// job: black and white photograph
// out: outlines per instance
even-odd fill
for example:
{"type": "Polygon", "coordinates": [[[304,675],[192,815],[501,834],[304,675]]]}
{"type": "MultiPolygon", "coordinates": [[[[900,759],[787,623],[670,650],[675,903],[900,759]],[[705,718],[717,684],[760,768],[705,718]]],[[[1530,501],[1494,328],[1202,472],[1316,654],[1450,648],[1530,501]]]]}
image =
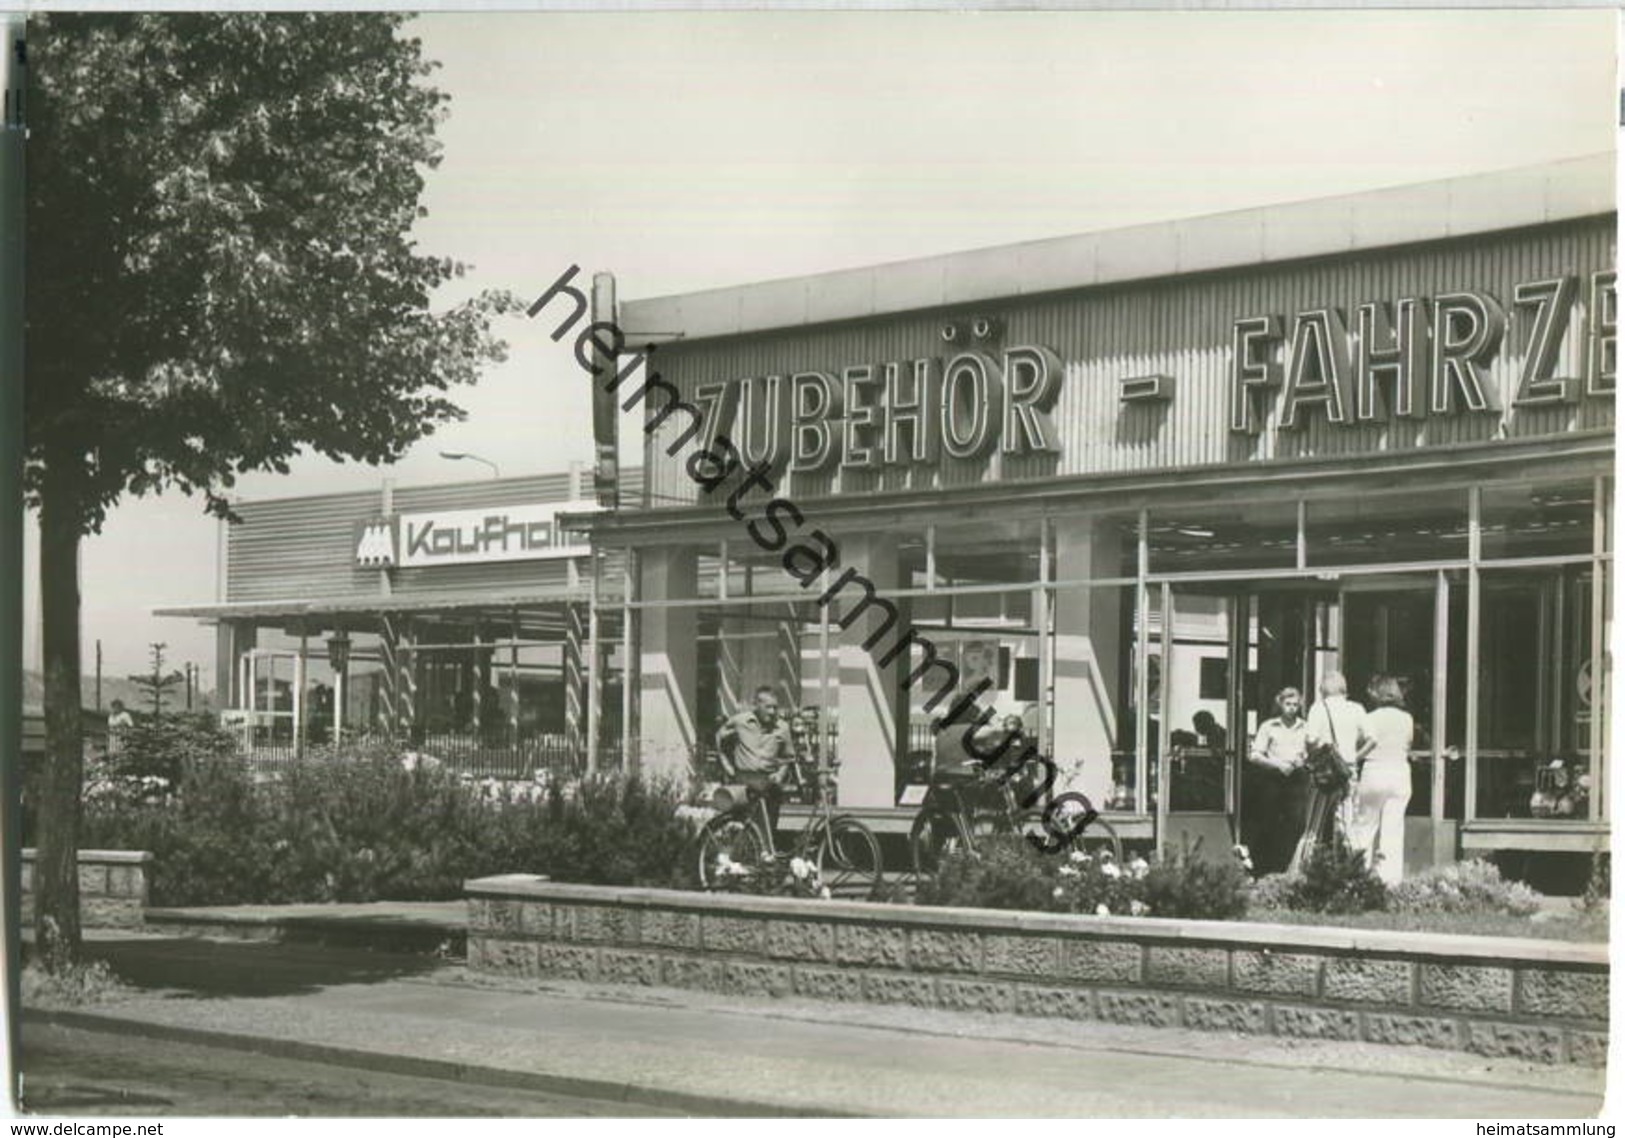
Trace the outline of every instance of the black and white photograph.
{"type": "Polygon", "coordinates": [[[0,425],[6,502],[0,651],[10,1134],[203,1135],[189,1120],[391,1120],[844,1118],[1120,1120],[1176,1133],[1216,1120],[1368,1120],[1416,1134],[1614,1136],[1609,1074],[1618,212],[1619,12],[1603,7],[763,8],[704,6],[275,10],[51,5],[1,12],[0,425]]]}

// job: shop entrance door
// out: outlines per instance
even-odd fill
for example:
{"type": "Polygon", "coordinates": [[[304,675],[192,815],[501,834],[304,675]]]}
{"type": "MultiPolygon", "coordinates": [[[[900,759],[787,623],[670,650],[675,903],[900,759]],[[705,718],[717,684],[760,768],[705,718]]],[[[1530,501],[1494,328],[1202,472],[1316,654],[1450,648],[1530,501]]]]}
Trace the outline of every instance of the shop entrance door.
{"type": "Polygon", "coordinates": [[[1242,843],[1248,847],[1256,873],[1283,872],[1289,864],[1305,822],[1308,788],[1304,776],[1289,778],[1249,760],[1251,746],[1264,722],[1279,715],[1279,703],[1289,690],[1297,693],[1300,717],[1314,699],[1321,675],[1336,666],[1340,608],[1337,595],[1318,582],[1279,582],[1250,591],[1245,598],[1245,665],[1237,694],[1238,756],[1237,830],[1242,843]]]}
{"type": "Polygon", "coordinates": [[[1275,697],[1283,688],[1296,688],[1307,700],[1322,672],[1336,663],[1338,595],[1317,582],[1277,582],[1265,586],[1245,585],[1224,593],[1209,587],[1172,589],[1165,655],[1169,662],[1165,685],[1168,710],[1164,749],[1169,791],[1161,839],[1175,846],[1200,839],[1204,856],[1228,858],[1231,845],[1247,844],[1258,872],[1284,871],[1302,827],[1303,804],[1288,793],[1281,778],[1247,763],[1248,748],[1261,723],[1276,714],[1275,697]]]}

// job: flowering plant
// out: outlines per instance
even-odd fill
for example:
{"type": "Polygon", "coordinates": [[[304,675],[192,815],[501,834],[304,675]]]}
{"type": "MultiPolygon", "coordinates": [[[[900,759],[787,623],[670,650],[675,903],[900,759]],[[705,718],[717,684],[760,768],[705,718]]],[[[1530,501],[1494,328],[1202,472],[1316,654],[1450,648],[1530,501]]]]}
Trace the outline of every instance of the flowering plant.
{"type": "Polygon", "coordinates": [[[1105,916],[1118,915],[1143,915],[1149,911],[1144,899],[1144,881],[1150,870],[1149,863],[1137,856],[1120,864],[1109,850],[1093,851],[1073,849],[1056,869],[1056,882],[1051,894],[1065,911],[1105,916]]]}

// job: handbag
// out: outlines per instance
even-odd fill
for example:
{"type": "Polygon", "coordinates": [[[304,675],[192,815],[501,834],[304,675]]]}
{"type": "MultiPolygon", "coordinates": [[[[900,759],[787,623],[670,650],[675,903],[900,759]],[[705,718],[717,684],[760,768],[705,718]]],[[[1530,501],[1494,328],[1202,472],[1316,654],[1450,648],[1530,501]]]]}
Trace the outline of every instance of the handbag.
{"type": "Polygon", "coordinates": [[[1332,737],[1331,743],[1318,743],[1310,748],[1305,760],[1311,781],[1316,788],[1324,792],[1338,793],[1346,790],[1353,777],[1353,769],[1341,753],[1337,741],[1334,718],[1328,708],[1327,717],[1332,737]]]}

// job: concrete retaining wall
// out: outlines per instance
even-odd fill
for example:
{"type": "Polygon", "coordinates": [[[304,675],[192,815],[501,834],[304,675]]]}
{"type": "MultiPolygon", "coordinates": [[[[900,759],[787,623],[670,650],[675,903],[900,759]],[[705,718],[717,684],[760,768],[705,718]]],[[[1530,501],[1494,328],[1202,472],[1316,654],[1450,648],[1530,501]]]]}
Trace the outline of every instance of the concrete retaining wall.
{"type": "MultiPolygon", "coordinates": [[[[149,892],[147,869],[154,857],[150,852],[114,850],[79,850],[78,857],[81,926],[85,928],[117,927],[124,928],[143,926],[149,892]]],[[[34,918],[34,880],[36,850],[25,848],[22,852],[21,877],[21,919],[24,926],[32,926],[34,918]]]]}
{"type": "Polygon", "coordinates": [[[580,886],[512,875],[468,881],[468,967],[491,974],[707,989],[722,992],[872,1002],[1270,1035],[1417,1045],[1544,1061],[1602,1065],[1606,1058],[1609,974],[1606,947],[1547,941],[1226,922],[1101,918],[580,886]]]}

